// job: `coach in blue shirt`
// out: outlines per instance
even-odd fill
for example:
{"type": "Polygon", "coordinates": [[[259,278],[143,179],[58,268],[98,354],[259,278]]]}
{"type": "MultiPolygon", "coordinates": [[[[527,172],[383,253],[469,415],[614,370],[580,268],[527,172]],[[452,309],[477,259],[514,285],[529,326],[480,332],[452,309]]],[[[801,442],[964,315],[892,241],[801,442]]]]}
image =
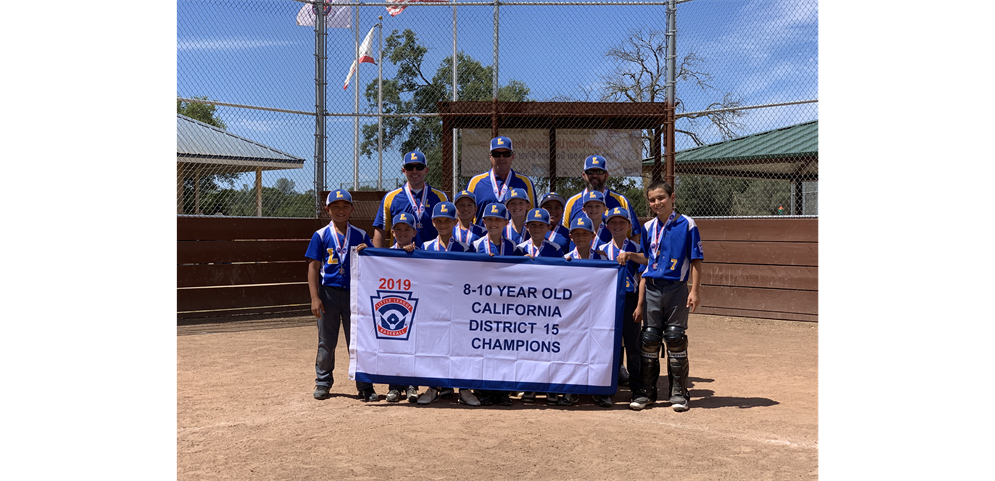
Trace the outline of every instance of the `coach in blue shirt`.
{"type": "Polygon", "coordinates": [[[390,233],[392,219],[401,212],[410,214],[414,217],[416,230],[415,243],[417,247],[437,237],[438,233],[432,223],[432,214],[435,204],[449,200],[444,192],[431,188],[425,181],[428,169],[423,152],[414,151],[404,154],[402,170],[407,180],[404,186],[387,193],[380,205],[373,222],[374,234],[372,239],[373,247],[388,247],[394,243],[390,233]]]}
{"type": "Polygon", "coordinates": [[[474,223],[482,226],[482,210],[491,203],[499,203],[503,204],[510,194],[512,188],[521,188],[526,191],[530,206],[536,206],[536,193],[532,182],[527,176],[513,171],[511,167],[515,157],[511,139],[500,136],[492,139],[490,147],[489,158],[493,169],[472,177],[466,189],[474,194],[477,207],[477,212],[474,223]]]}

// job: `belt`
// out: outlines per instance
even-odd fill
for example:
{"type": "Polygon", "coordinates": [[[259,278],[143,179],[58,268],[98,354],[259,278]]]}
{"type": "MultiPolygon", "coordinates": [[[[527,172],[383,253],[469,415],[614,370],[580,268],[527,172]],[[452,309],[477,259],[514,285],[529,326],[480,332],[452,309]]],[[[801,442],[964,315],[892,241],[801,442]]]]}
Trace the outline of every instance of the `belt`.
{"type": "Polygon", "coordinates": [[[678,281],[662,279],[658,279],[654,278],[644,277],[647,285],[652,285],[661,287],[672,286],[678,284],[684,283],[687,281],[678,281]]]}

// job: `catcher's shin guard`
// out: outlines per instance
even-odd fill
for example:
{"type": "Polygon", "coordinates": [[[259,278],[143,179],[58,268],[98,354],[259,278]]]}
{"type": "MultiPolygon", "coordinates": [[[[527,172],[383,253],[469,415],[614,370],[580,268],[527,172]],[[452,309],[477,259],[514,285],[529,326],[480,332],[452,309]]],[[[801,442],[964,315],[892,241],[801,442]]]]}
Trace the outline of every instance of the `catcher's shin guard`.
{"type": "Polygon", "coordinates": [[[669,326],[665,329],[664,338],[667,346],[668,356],[667,369],[670,399],[670,403],[686,405],[689,399],[688,391],[689,385],[689,363],[687,357],[687,351],[688,341],[683,329],[675,326],[669,326]]]}
{"type": "Polygon", "coordinates": [[[641,355],[640,364],[642,389],[648,394],[651,400],[655,401],[657,397],[657,383],[660,373],[660,367],[659,358],[663,337],[661,331],[655,327],[643,327],[640,336],[641,355]]]}

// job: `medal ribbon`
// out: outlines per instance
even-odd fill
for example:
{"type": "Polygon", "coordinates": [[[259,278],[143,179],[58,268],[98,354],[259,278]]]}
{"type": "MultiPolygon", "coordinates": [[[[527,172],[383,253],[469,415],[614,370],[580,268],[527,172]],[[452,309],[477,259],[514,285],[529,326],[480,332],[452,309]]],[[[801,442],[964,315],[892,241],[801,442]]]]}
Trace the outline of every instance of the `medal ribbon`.
{"type": "Polygon", "coordinates": [[[351,224],[347,224],[347,229],[345,235],[345,243],[343,247],[339,242],[338,235],[332,224],[331,228],[333,236],[333,242],[335,246],[336,257],[338,258],[340,262],[339,266],[343,269],[345,260],[349,247],[349,238],[352,228],[351,224]]]}
{"type": "MultiPolygon", "coordinates": [[[[436,240],[435,245],[435,249],[433,250],[440,251],[448,251],[448,248],[442,246],[441,237],[440,235],[436,240]]],[[[450,244],[452,240],[453,239],[450,239],[450,244]]]]}
{"type": "Polygon", "coordinates": [[[426,183],[423,186],[420,204],[416,204],[415,199],[408,183],[405,182],[404,191],[415,213],[417,223],[421,223],[422,214],[424,214],[428,191],[431,189],[426,183]]]}
{"type": "Polygon", "coordinates": [[[651,250],[650,254],[651,254],[652,263],[657,263],[659,256],[660,242],[663,232],[666,228],[676,217],[676,211],[673,211],[665,223],[661,228],[659,225],[659,217],[653,219],[654,225],[650,227],[653,231],[652,241],[650,246],[651,250]]]}
{"type": "MultiPolygon", "coordinates": [[[[485,237],[485,250],[488,255],[491,255],[491,247],[492,243],[489,238],[490,237],[485,237]]],[[[503,239],[504,241],[503,237],[500,241],[501,243],[502,244],[497,246],[498,250],[498,254],[501,254],[503,246],[503,239]]]]}
{"type": "Polygon", "coordinates": [[[492,190],[495,196],[497,202],[502,202],[503,204],[504,198],[508,192],[511,179],[513,179],[515,174],[513,170],[510,170],[506,180],[504,182],[502,188],[498,191],[496,178],[493,168],[489,171],[489,177],[492,184],[492,190]]]}

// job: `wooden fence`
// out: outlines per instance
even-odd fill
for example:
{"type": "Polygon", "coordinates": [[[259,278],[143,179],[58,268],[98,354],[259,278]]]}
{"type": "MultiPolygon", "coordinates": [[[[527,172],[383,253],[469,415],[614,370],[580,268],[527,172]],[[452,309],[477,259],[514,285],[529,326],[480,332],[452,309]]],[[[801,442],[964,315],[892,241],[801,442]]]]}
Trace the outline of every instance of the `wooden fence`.
{"type": "MultiPolygon", "coordinates": [[[[177,227],[177,301],[178,319],[208,318],[231,315],[268,313],[288,315],[306,315],[310,309],[304,253],[312,234],[328,221],[323,219],[208,217],[179,217],[177,227]]],[[[818,321],[818,240],[817,219],[696,219],[701,231],[705,256],[702,284],[702,305],[697,312],[703,314],[805,321],[818,321]]],[[[372,236],[372,219],[383,193],[357,192],[352,194],[356,207],[352,223],[372,236]]]]}

